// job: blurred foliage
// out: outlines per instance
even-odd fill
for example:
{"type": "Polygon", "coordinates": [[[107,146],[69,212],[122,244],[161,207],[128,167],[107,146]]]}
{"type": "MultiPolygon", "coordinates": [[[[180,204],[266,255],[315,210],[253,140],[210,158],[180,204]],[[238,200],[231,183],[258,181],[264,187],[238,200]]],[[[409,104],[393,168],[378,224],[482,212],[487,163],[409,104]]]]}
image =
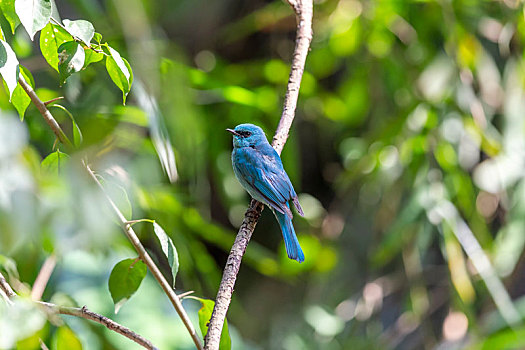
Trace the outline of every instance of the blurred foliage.
{"type": "MultiPolygon", "coordinates": [[[[402,1],[317,0],[314,7],[314,38],[302,83],[297,116],[282,157],[306,215],[293,219],[307,260],[302,265],[288,259],[274,218],[265,210],[247,250],[228,317],[233,349],[494,349],[523,347],[525,212],[525,16],[523,1],[402,1]]],[[[53,253],[59,260],[41,299],[64,305],[82,305],[124,324],[163,349],[192,349],[191,338],[150,274],[116,315],[107,281],[116,262],[137,257],[105,205],[103,196],[78,164],[86,157],[103,180],[107,191],[130,220],[151,219],[160,225],[172,240],[178,254],[177,291],[193,290],[197,296],[214,300],[225,261],[249,200],[235,178],[230,164],[231,138],[223,129],[248,121],[261,126],[271,138],[279,120],[294,45],[295,17],[283,1],[224,1],[68,0],[53,4],[53,17],[88,20],[97,28],[93,41],[110,43],[102,49],[113,58],[100,65],[95,55],[78,64],[62,86],[57,64],[40,45],[42,36],[52,33],[54,25],[36,34],[34,43],[16,20],[0,1],[2,35],[17,55],[24,75],[42,100],[65,97],[52,112],[70,139],[81,146],[73,151],[55,143],[54,136],[36,108],[21,97],[16,109],[10,102],[7,88],[0,93],[0,269],[20,295],[27,296],[43,263],[53,253]],[[57,171],[54,159],[65,159],[57,171]]],[[[39,349],[39,338],[52,348],[130,349],[139,347],[102,326],[68,316],[50,320],[23,297],[12,306],[0,302],[0,348],[39,349]]],[[[171,283],[173,265],[165,256],[151,224],[138,222],[134,228],[171,283]]],[[[184,304],[197,326],[200,302],[186,298],[184,304]]],[[[50,52],[64,44],[58,38],[50,52]]]]}

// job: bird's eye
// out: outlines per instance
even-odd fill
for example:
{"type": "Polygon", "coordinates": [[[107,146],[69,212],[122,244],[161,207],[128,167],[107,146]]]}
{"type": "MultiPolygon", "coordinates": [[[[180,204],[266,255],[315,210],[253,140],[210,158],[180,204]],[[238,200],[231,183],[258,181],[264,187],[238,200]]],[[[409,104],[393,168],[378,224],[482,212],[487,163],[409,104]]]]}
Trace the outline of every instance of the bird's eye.
{"type": "Polygon", "coordinates": [[[245,138],[246,137],[247,137],[251,136],[251,132],[247,131],[244,133],[245,138]]]}

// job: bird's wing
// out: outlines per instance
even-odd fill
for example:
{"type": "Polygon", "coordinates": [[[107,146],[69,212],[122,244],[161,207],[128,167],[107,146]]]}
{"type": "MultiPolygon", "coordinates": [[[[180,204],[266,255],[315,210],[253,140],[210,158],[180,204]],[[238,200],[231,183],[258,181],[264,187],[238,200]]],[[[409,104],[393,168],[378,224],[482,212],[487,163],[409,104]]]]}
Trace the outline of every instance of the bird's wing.
{"type": "Polygon", "coordinates": [[[281,188],[283,197],[287,198],[287,201],[292,200],[299,214],[304,217],[304,213],[298,199],[298,197],[288,176],[284,169],[280,158],[278,154],[273,147],[269,146],[270,147],[264,149],[265,156],[262,158],[267,158],[268,156],[268,161],[263,163],[273,165],[272,168],[276,169],[272,173],[276,174],[279,179],[283,182],[284,180],[284,186],[281,188]]]}
{"type": "Polygon", "coordinates": [[[258,193],[261,197],[265,199],[269,206],[280,213],[285,214],[291,218],[293,216],[290,209],[286,203],[292,199],[292,193],[293,189],[287,175],[281,167],[275,165],[273,161],[268,159],[255,150],[248,148],[242,148],[236,152],[241,152],[234,163],[237,171],[246,181],[251,188],[258,193]]]}

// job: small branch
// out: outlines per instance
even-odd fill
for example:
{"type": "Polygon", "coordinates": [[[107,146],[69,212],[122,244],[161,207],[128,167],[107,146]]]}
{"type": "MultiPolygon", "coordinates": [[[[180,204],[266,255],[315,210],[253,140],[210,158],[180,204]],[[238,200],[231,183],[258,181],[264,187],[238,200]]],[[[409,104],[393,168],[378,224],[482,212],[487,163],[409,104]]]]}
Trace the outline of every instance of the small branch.
{"type": "Polygon", "coordinates": [[[130,329],[104,316],[91,311],[85,306],[81,308],[67,307],[44,302],[39,302],[39,304],[43,306],[52,313],[58,314],[69,315],[78,317],[93,321],[102,325],[111,330],[124,336],[147,349],[154,350],[159,350],[149,340],[134,332],[130,329]]]}
{"type": "Polygon", "coordinates": [[[56,121],[45,105],[36,94],[32,87],[27,83],[21,75],[20,76],[18,82],[25,91],[30,98],[32,102],[37,108],[58,139],[64,144],[71,147],[72,145],[60,126],[56,121]]]}
{"type": "MultiPolygon", "coordinates": [[[[83,162],[85,169],[93,180],[104,193],[109,205],[117,218],[123,231],[126,235],[138,253],[140,257],[147,266],[150,271],[156,279],[168,297],[187,329],[195,345],[198,350],[202,350],[202,344],[190,319],[183,307],[181,302],[174,290],[163,276],[160,270],[147,252],[135,233],[122,213],[111,199],[105,192],[101,184],[93,172],[87,164],[83,162]]],[[[19,83],[29,96],[57,137],[61,142],[67,145],[72,146],[65,134],[45,105],[38,97],[32,88],[25,81],[22,77],[19,77],[19,83]]]]}
{"type": "Polygon", "coordinates": [[[54,98],[45,102],[44,101],[45,106],[48,106],[50,104],[60,100],[64,99],[64,96],[61,96],[54,98]]]}
{"type": "Polygon", "coordinates": [[[33,285],[31,292],[31,299],[35,301],[40,300],[42,296],[47,284],[56,264],[56,258],[54,255],[50,255],[45,261],[41,268],[33,285]]]}
{"type": "MultiPolygon", "coordinates": [[[[205,350],[218,350],[223,326],[231,300],[237,276],[243,255],[263,209],[263,204],[252,200],[228,257],[217,295],[214,309],[209,324],[208,332],[205,337],[205,350]]],[[[280,154],[286,142],[295,114],[301,81],[309,48],[313,34],[312,26],[313,10],[312,0],[287,0],[295,12],[298,24],[297,28],[296,41],[290,75],[284,101],[283,112],[273,140],[272,145],[276,150],[280,154]]]]}
{"type": "Polygon", "coordinates": [[[5,295],[9,298],[15,297],[16,295],[16,294],[11,287],[7,282],[3,275],[0,272],[0,288],[5,295]]]}
{"type": "Polygon", "coordinates": [[[41,350],[49,350],[49,349],[46,345],[42,340],[43,339],[39,339],[39,343],[40,343],[41,350]]]}
{"type": "MultiPolygon", "coordinates": [[[[88,310],[86,306],[79,308],[60,306],[51,303],[36,301],[37,305],[43,306],[52,313],[57,314],[71,315],[93,321],[103,325],[109,329],[118,333],[137,343],[147,349],[154,350],[159,350],[150,341],[134,332],[128,328],[123,326],[116,322],[104,316],[88,310]]],[[[15,298],[17,295],[0,272],[0,290],[10,298],[15,298]]],[[[45,345],[40,339],[41,348],[46,349],[45,345]]]]}

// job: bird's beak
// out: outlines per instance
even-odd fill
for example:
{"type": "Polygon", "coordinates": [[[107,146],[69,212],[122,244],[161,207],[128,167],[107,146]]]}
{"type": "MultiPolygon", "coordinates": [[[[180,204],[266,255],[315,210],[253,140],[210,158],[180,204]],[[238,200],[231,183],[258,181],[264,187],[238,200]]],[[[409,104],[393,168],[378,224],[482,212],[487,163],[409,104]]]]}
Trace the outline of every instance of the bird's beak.
{"type": "Polygon", "coordinates": [[[233,134],[234,135],[239,136],[239,135],[235,130],[227,128],[226,131],[227,131],[233,134]]]}

